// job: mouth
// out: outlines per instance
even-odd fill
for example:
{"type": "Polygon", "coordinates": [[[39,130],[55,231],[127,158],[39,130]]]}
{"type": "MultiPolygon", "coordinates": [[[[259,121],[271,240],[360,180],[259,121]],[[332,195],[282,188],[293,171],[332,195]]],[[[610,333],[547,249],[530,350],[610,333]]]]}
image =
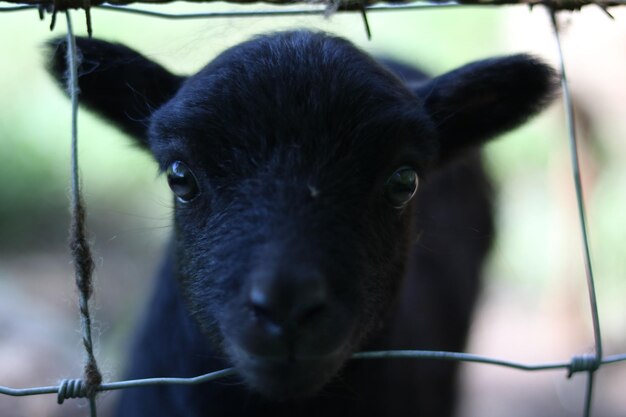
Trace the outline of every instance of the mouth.
{"type": "Polygon", "coordinates": [[[282,401],[310,396],[317,392],[332,379],[341,367],[344,361],[344,355],[338,353],[317,357],[267,357],[250,355],[244,352],[240,352],[235,361],[236,368],[248,385],[256,391],[273,400],[282,401]]]}

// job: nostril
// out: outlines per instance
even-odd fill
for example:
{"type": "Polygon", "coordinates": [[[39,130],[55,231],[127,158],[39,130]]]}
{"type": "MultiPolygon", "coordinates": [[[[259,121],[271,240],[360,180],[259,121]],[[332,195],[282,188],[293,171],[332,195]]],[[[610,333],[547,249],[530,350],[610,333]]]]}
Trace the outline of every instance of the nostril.
{"type": "Polygon", "coordinates": [[[326,302],[322,301],[313,305],[306,306],[301,309],[296,311],[296,313],[293,317],[295,324],[302,325],[313,320],[317,317],[321,315],[326,308],[326,302]]]}
{"type": "Polygon", "coordinates": [[[283,330],[284,330],[282,321],[273,314],[272,311],[263,306],[252,303],[250,303],[250,308],[255,319],[265,330],[269,334],[278,336],[283,334],[283,330]]]}
{"type": "Polygon", "coordinates": [[[261,320],[263,320],[271,322],[275,322],[275,320],[272,316],[272,313],[266,308],[262,306],[252,303],[251,302],[250,307],[256,319],[261,320]]]}
{"type": "Polygon", "coordinates": [[[301,325],[311,321],[319,316],[325,311],[328,306],[328,297],[327,288],[322,277],[315,279],[307,280],[307,285],[303,287],[297,302],[293,305],[292,312],[292,317],[295,323],[301,325]]]}
{"type": "Polygon", "coordinates": [[[257,286],[254,286],[250,292],[249,297],[249,305],[254,315],[257,320],[264,321],[278,325],[282,320],[276,307],[276,302],[270,296],[268,292],[257,286]]]}

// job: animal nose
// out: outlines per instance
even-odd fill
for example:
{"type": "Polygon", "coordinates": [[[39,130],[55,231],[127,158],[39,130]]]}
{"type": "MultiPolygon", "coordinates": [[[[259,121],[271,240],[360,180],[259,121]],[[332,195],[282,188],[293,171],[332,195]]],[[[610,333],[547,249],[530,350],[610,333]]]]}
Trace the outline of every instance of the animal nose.
{"type": "Polygon", "coordinates": [[[308,324],[323,313],[327,306],[328,297],[326,285],[323,274],[311,271],[295,271],[291,273],[272,273],[262,272],[255,274],[249,293],[249,303],[256,320],[271,333],[280,333],[293,330],[297,327],[308,324]]]}

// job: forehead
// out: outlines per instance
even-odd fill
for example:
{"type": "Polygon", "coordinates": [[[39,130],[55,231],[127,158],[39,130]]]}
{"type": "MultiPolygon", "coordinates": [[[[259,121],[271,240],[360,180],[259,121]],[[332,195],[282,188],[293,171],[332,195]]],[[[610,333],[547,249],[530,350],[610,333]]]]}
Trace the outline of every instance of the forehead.
{"type": "Polygon", "coordinates": [[[335,160],[352,155],[366,161],[372,157],[383,158],[383,151],[412,145],[428,147],[429,126],[418,99],[396,78],[363,53],[344,40],[310,32],[295,32],[258,38],[226,51],[185,83],[176,96],[154,114],[151,129],[151,144],[158,159],[160,151],[182,152],[208,162],[223,163],[240,160],[266,160],[283,156],[290,161],[318,159],[335,160]]]}

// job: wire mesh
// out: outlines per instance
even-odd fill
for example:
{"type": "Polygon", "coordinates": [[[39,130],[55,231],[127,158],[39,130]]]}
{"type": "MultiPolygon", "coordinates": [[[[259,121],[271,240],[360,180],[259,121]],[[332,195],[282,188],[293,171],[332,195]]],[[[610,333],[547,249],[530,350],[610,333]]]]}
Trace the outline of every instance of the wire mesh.
{"type": "MultiPolygon", "coordinates": [[[[97,392],[118,390],[134,387],[161,385],[195,385],[234,375],[236,370],[229,368],[190,378],[152,378],[102,383],[93,351],[89,307],[89,299],[92,291],[88,275],[92,266],[80,267],[90,257],[88,246],[84,237],[84,209],[82,205],[78,164],[77,143],[78,139],[77,126],[78,98],[77,77],[77,56],[70,12],[66,10],[68,47],[67,61],[70,74],[68,85],[72,102],[72,134],[71,157],[72,185],[71,202],[73,222],[78,222],[78,226],[73,225],[74,232],[73,245],[83,246],[80,251],[73,250],[76,269],[76,284],[79,290],[81,322],[86,356],[84,377],[80,379],[64,380],[57,385],[18,389],[0,386],[0,394],[12,396],[25,396],[49,394],[57,394],[57,401],[60,405],[68,398],[88,398],[91,417],[97,417],[96,397],[97,392]]],[[[602,340],[588,232],[572,101],[569,89],[556,16],[556,8],[548,6],[558,51],[561,81],[570,149],[571,165],[575,188],[579,222],[583,245],[584,260],[595,345],[595,353],[577,355],[566,361],[547,363],[530,364],[459,352],[411,350],[360,352],[353,355],[353,360],[392,359],[429,359],[486,364],[526,371],[566,370],[568,378],[579,371],[588,373],[583,415],[587,417],[592,416],[593,382],[595,372],[602,366],[626,361],[626,353],[603,357],[602,340]]],[[[164,13],[122,6],[99,5],[104,10],[137,14],[170,19],[189,19],[219,17],[242,17],[288,15],[325,14],[328,8],[315,6],[295,9],[191,13],[178,14],[164,13]]],[[[364,6],[369,11],[380,11],[456,7],[463,6],[458,2],[443,2],[433,3],[422,2],[411,4],[377,4],[364,6]]],[[[40,7],[35,4],[0,8],[0,12],[22,11],[40,7]]],[[[488,2],[480,5],[493,5],[488,2]]],[[[601,2],[600,7],[607,6],[601,2]]]]}

